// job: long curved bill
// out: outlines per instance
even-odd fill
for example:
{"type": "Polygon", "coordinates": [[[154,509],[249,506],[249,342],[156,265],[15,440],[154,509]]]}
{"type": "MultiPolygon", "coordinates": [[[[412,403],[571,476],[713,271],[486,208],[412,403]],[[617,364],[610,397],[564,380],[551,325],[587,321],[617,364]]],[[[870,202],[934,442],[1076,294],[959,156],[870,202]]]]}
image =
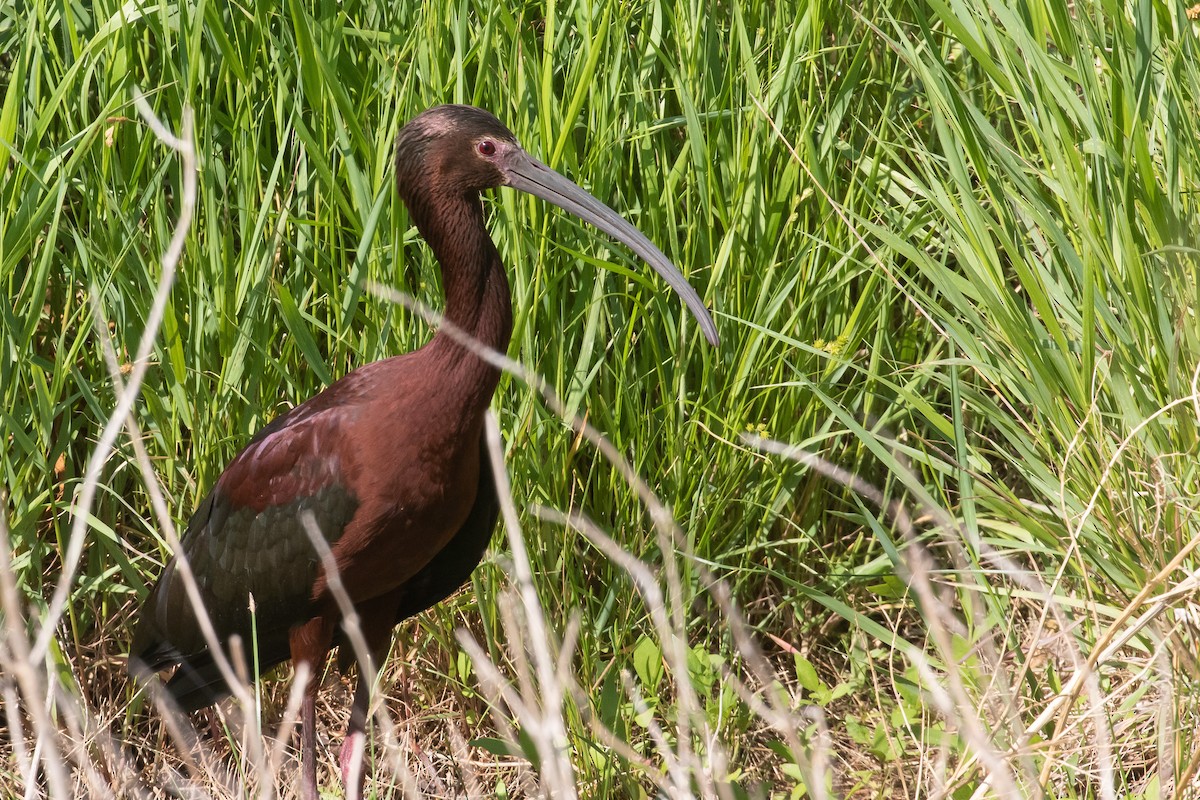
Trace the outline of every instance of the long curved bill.
{"type": "Polygon", "coordinates": [[[714,346],[720,342],[715,324],[701,298],[670,261],[647,237],[617,213],[576,184],[522,151],[512,153],[503,168],[508,186],[534,195],[571,213],[628,246],[658,273],[675,291],[696,318],[706,339],[714,346]]]}

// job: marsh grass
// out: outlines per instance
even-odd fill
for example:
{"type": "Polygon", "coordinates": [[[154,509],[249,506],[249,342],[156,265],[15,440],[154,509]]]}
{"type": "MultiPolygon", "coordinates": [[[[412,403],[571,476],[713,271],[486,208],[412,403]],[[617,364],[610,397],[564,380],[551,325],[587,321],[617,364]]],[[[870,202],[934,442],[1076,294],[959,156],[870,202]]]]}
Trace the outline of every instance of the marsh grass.
{"type": "MultiPolygon", "coordinates": [[[[11,302],[0,306],[3,498],[0,795],[291,797],[295,773],[286,669],[213,712],[176,719],[123,679],[128,624],[169,551],[170,536],[256,429],[357,365],[420,346],[437,324],[418,309],[439,306],[438,272],[391,188],[390,145],[403,121],[436,102],[468,102],[494,110],[531,151],[620,210],[668,253],[715,311],[724,342],[709,351],[676,300],[629,255],[545,204],[504,190],[487,199],[491,229],[513,280],[517,373],[506,377],[494,402],[513,503],[506,528],[464,593],[398,628],[370,753],[377,796],[634,796],[1189,797],[1196,791],[1197,484],[1200,69],[1195,8],[1152,0],[1106,2],[663,3],[191,5],[33,0],[0,8],[0,275],[11,302]],[[148,360],[135,358],[186,202],[187,169],[133,105],[136,88],[176,134],[190,109],[198,194],[148,360]],[[114,415],[123,382],[145,371],[129,421],[114,415]],[[116,448],[92,481],[84,480],[110,420],[116,448]]],[[[323,674],[322,733],[337,745],[351,682],[323,674]]],[[[321,784],[339,796],[331,759],[321,784]]]]}

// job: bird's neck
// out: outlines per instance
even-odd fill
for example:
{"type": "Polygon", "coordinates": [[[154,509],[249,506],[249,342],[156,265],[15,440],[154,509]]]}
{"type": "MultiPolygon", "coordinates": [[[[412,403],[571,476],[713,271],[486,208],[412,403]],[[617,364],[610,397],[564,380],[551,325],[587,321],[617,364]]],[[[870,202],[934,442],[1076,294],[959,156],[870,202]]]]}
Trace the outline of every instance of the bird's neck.
{"type": "MultiPolygon", "coordinates": [[[[509,285],[501,259],[485,227],[482,207],[479,197],[438,198],[423,207],[412,208],[413,218],[441,265],[446,302],[444,320],[478,344],[502,354],[506,353],[512,331],[512,311],[509,285]]],[[[489,403],[499,378],[499,370],[482,359],[466,344],[444,329],[438,331],[427,347],[430,356],[443,364],[442,370],[461,390],[463,400],[482,409],[489,403]]]]}

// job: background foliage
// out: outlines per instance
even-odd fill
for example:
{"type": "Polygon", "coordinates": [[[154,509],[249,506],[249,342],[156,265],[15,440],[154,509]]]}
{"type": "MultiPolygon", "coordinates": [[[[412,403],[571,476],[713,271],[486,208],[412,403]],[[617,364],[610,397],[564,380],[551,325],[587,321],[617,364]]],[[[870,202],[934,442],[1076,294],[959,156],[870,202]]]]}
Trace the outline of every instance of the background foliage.
{"type": "MultiPolygon", "coordinates": [[[[849,7],[837,3],[557,2],[510,4],[29,2],[0,9],[0,277],[11,301],[0,308],[0,466],[15,588],[33,620],[60,576],[74,501],[95,439],[115,403],[100,340],[127,360],[141,334],[179,206],[180,166],[132,110],[134,86],[173,127],[193,108],[201,193],[136,416],[158,480],[180,522],[257,428],[357,365],[417,347],[432,334],[425,321],[367,289],[375,281],[439,305],[439,274],[392,189],[391,142],[405,120],[437,102],[467,102],[495,111],[529,150],[625,214],[671,256],[715,311],[724,342],[709,350],[673,296],[632,257],[544,203],[501,190],[488,200],[492,231],[512,277],[516,318],[511,352],[605,435],[674,511],[685,542],[664,553],[645,508],[623,477],[522,382],[505,379],[495,401],[539,595],[557,631],[581,621],[571,660],[579,689],[566,704],[572,771],[585,796],[636,795],[665,780],[651,721],[678,723],[677,681],[694,683],[713,733],[694,746],[725,751],[729,769],[714,779],[740,793],[967,795],[1007,767],[1017,796],[1135,796],[1184,788],[1196,769],[1194,547],[1197,534],[1197,188],[1200,183],[1200,11],[1177,2],[894,0],[849,7]],[[581,511],[652,568],[679,568],[689,674],[673,674],[645,603],[624,571],[574,531],[535,519],[533,505],[581,511]],[[724,581],[779,683],[758,683],[709,577],[724,581]],[[802,448],[864,482],[850,487],[797,458],[764,452],[749,434],[802,448]],[[1088,700],[1051,720],[1039,716],[1093,654],[1088,700]],[[767,722],[753,700],[778,689],[803,739],[800,751],[767,722]],[[596,736],[596,718],[632,748],[624,756],[596,736]],[[648,704],[639,710],[619,678],[627,670],[648,704]],[[833,760],[829,783],[809,760],[815,752],[833,760]]],[[[127,440],[104,470],[79,573],[45,670],[97,714],[95,725],[125,740],[155,741],[120,674],[128,621],[168,553],[127,440]]],[[[501,537],[468,592],[400,628],[390,683],[393,707],[439,751],[441,726],[461,726],[488,791],[531,786],[513,778],[530,753],[492,725],[506,708],[485,696],[452,630],[473,629],[499,665],[514,662],[498,601],[508,583],[501,537]]],[[[16,745],[0,783],[24,791],[16,745]]],[[[283,703],[282,681],[273,683],[265,714],[283,703]]],[[[174,756],[148,749],[136,757],[160,765],[174,756]]]]}

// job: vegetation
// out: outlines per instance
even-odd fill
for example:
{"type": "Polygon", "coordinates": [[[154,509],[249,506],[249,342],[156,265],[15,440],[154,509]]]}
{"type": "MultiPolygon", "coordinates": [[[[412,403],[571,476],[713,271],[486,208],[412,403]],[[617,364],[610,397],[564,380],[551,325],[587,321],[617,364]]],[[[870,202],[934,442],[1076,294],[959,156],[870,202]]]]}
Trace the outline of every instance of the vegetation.
{"type": "MultiPolygon", "coordinates": [[[[494,110],[532,152],[621,211],[668,253],[714,309],[724,341],[710,350],[676,299],[633,257],[545,203],[502,190],[487,200],[494,237],[512,275],[516,326],[509,354],[561,399],[561,410],[520,377],[505,378],[495,402],[536,605],[520,602],[524,561],[501,534],[468,591],[401,627],[386,671],[371,788],[380,797],[426,794],[776,797],[1183,797],[1198,786],[1197,705],[1200,307],[1200,8],[1164,0],[884,0],[866,5],[671,2],[158,4],[33,0],[0,8],[0,283],[0,459],[3,499],[0,796],[159,796],[202,789],[219,797],[292,792],[287,672],[259,685],[256,705],[171,721],[123,678],[129,622],[169,552],[169,519],[181,525],[231,457],[266,422],[359,364],[415,348],[432,335],[429,321],[376,286],[439,306],[438,271],[391,187],[391,143],[401,124],[428,105],[462,101],[494,110]],[[85,477],[118,400],[113,377],[137,377],[135,357],[185,200],[185,168],[133,106],[138,89],[175,132],[191,112],[199,194],[133,413],[89,490],[85,477]],[[579,427],[583,417],[672,512],[676,530],[579,427]],[[66,564],[71,577],[64,614],[48,616],[66,564]],[[152,510],[155,491],[167,498],[168,520],[152,510]]],[[[329,668],[323,724],[336,742],[350,682],[329,668]]],[[[321,783],[340,797],[332,755],[321,783]]]]}

